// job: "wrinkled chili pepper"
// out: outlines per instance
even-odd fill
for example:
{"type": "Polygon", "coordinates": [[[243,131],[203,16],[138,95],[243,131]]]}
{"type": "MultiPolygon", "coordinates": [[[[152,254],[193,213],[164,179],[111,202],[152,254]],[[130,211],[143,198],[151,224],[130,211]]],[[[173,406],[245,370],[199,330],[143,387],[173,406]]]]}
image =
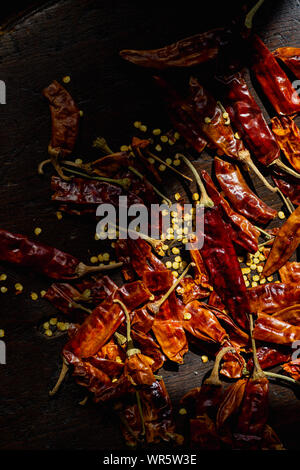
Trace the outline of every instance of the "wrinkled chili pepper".
{"type": "Polygon", "coordinates": [[[233,210],[225,199],[221,195],[218,191],[208,173],[204,170],[202,170],[201,175],[205,183],[206,189],[209,196],[215,204],[221,206],[223,214],[223,219],[231,236],[235,243],[239,244],[249,252],[255,253],[258,249],[258,239],[260,235],[259,231],[244,217],[233,210]]]}
{"type": "Polygon", "coordinates": [[[290,199],[290,201],[296,205],[300,205],[300,185],[299,180],[290,175],[285,174],[282,172],[277,170],[273,170],[272,174],[272,178],[277,187],[281,190],[284,195],[290,199]]]}
{"type": "MultiPolygon", "coordinates": [[[[281,364],[287,362],[290,358],[291,352],[282,348],[277,347],[273,346],[260,346],[257,350],[257,357],[260,365],[262,369],[267,369],[276,365],[281,364]]],[[[250,358],[247,364],[247,369],[251,372],[253,368],[253,358],[250,358]]]]}
{"type": "Polygon", "coordinates": [[[283,266],[279,269],[279,273],[280,277],[282,283],[289,284],[300,284],[300,263],[298,262],[288,262],[283,266]]]}
{"type": "Polygon", "coordinates": [[[238,132],[240,137],[244,140],[248,148],[262,165],[268,166],[279,158],[280,150],[278,145],[266,121],[260,108],[251,94],[246,83],[241,74],[232,75],[229,79],[223,81],[224,86],[225,106],[233,125],[238,132]]]}
{"type": "Polygon", "coordinates": [[[260,224],[266,224],[278,214],[276,210],[268,206],[251,191],[243,177],[237,165],[227,162],[216,157],[214,160],[214,169],[216,177],[221,188],[225,195],[233,206],[233,209],[245,217],[260,224]]]}
{"type": "Polygon", "coordinates": [[[276,116],[271,119],[272,126],[272,130],[275,136],[279,146],[282,151],[289,162],[297,172],[300,172],[300,131],[291,117],[287,116],[282,116],[278,117],[276,116]]]}
{"type": "Polygon", "coordinates": [[[263,313],[271,315],[276,312],[296,304],[300,304],[300,286],[298,285],[279,283],[270,283],[253,287],[247,290],[247,295],[249,300],[251,311],[258,313],[263,313]]]}
{"type": "Polygon", "coordinates": [[[297,78],[300,79],[300,49],[295,47],[283,47],[275,50],[273,53],[274,56],[284,62],[288,68],[292,71],[297,78]]]}
{"type": "Polygon", "coordinates": [[[210,304],[210,300],[208,303],[210,309],[218,319],[221,324],[229,336],[231,344],[237,349],[244,348],[248,345],[249,341],[249,335],[237,326],[230,316],[224,311],[220,310],[220,307],[215,306],[210,304]]]}
{"type": "Polygon", "coordinates": [[[258,317],[255,323],[254,334],[254,338],[257,340],[278,344],[285,345],[292,345],[293,342],[300,340],[300,326],[291,325],[272,316],[264,314],[258,314],[258,317]]]}
{"type": "Polygon", "coordinates": [[[238,260],[231,240],[226,230],[226,227],[222,219],[221,209],[215,206],[204,210],[204,245],[200,252],[202,256],[208,272],[210,280],[214,288],[232,317],[241,327],[246,327],[247,323],[247,315],[250,311],[248,301],[246,295],[246,287],[238,260]]]}
{"type": "Polygon", "coordinates": [[[282,367],[287,374],[289,375],[294,379],[298,381],[300,381],[300,358],[297,358],[287,363],[282,365],[282,367]]]}
{"type": "Polygon", "coordinates": [[[292,325],[300,326],[300,304],[296,304],[275,312],[272,316],[273,317],[279,320],[283,321],[292,325]]]}
{"type": "Polygon", "coordinates": [[[252,69],[261,87],[277,114],[284,115],[292,115],[300,111],[300,98],[287,76],[278,63],[273,55],[257,35],[253,35],[251,42],[252,50],[252,69]]]}
{"type": "Polygon", "coordinates": [[[274,241],[272,245],[271,251],[268,257],[262,273],[263,276],[269,276],[282,267],[290,258],[294,252],[298,248],[300,241],[300,205],[289,217],[281,227],[276,236],[274,241]]]}

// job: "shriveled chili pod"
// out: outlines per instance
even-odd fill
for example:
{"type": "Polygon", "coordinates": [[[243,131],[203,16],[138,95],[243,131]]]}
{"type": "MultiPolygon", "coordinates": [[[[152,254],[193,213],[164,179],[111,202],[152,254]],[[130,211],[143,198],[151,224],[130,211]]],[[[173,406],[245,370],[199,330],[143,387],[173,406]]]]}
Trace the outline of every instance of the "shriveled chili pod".
{"type": "Polygon", "coordinates": [[[247,294],[250,304],[251,311],[259,313],[263,313],[271,315],[278,311],[300,303],[300,285],[290,283],[286,284],[282,283],[269,283],[253,287],[247,290],[247,294]]]}
{"type": "Polygon", "coordinates": [[[279,273],[280,277],[282,283],[299,285],[300,283],[300,262],[288,262],[283,266],[279,269],[279,273]]]}
{"type": "Polygon", "coordinates": [[[283,47],[276,49],[273,53],[273,55],[277,58],[275,59],[279,59],[284,62],[284,63],[293,73],[299,80],[300,78],[300,48],[294,47],[283,47]]]}
{"type": "Polygon", "coordinates": [[[255,253],[258,249],[258,239],[260,235],[259,231],[242,215],[234,211],[229,204],[218,191],[208,173],[204,170],[202,170],[201,175],[205,183],[208,194],[216,205],[220,205],[222,209],[224,220],[228,228],[235,243],[241,246],[251,253],[255,253]]]}
{"type": "Polygon", "coordinates": [[[215,157],[214,162],[214,171],[219,184],[223,192],[230,202],[235,210],[247,218],[259,224],[265,224],[277,216],[277,211],[270,207],[254,194],[249,187],[243,177],[237,165],[228,162],[219,158],[215,157]]]}
{"type": "Polygon", "coordinates": [[[276,185],[281,191],[292,203],[296,205],[300,205],[300,184],[299,180],[294,177],[290,175],[285,174],[281,171],[273,169],[272,174],[272,179],[276,185]]]}
{"type": "Polygon", "coordinates": [[[257,35],[253,35],[251,43],[252,51],[252,69],[261,87],[277,114],[284,115],[294,115],[300,111],[300,98],[289,79],[278,63],[272,53],[257,35]]]}
{"type": "Polygon", "coordinates": [[[296,358],[298,359],[295,359],[282,365],[283,370],[290,376],[295,380],[300,381],[300,358],[296,358]]]}
{"type": "MultiPolygon", "coordinates": [[[[264,370],[286,362],[289,361],[291,354],[290,350],[288,349],[277,347],[275,345],[269,346],[259,346],[257,350],[257,356],[260,367],[264,370]]],[[[247,368],[251,373],[253,366],[253,358],[250,358],[247,364],[247,368]]]]}
{"type": "Polygon", "coordinates": [[[254,338],[257,340],[272,343],[290,346],[296,341],[300,341],[300,326],[295,326],[280,320],[272,316],[264,314],[258,314],[258,317],[255,323],[254,334],[254,338]]]}
{"type": "Polygon", "coordinates": [[[271,119],[272,126],[272,130],[275,136],[279,146],[282,151],[289,162],[298,173],[300,173],[300,131],[299,129],[291,117],[287,116],[282,116],[278,117],[276,116],[271,119]]]}
{"type": "Polygon", "coordinates": [[[287,262],[298,247],[300,242],[300,205],[296,210],[295,210],[281,227],[276,236],[272,246],[271,251],[268,257],[262,273],[265,276],[269,276],[279,269],[287,262]]]}

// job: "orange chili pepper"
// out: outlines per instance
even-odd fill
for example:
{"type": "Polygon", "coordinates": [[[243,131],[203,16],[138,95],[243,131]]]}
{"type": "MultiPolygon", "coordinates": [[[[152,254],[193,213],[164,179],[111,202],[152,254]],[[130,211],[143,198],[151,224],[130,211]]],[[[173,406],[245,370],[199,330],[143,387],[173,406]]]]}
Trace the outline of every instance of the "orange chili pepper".
{"type": "Polygon", "coordinates": [[[280,148],[289,162],[293,167],[296,171],[300,172],[300,131],[291,117],[287,116],[283,116],[277,117],[277,116],[271,119],[272,126],[272,130],[276,138],[278,144],[280,148]]]}

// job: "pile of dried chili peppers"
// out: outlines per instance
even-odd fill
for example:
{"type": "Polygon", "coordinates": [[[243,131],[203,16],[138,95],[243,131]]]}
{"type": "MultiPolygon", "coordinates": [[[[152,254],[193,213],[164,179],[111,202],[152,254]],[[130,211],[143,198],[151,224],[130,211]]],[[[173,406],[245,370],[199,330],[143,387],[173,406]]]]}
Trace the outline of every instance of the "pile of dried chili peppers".
{"type": "Polygon", "coordinates": [[[172,228],[164,234],[158,221],[159,240],[142,233],[137,240],[117,238],[113,241],[116,263],[87,266],[75,257],[59,250],[30,240],[25,236],[0,230],[0,260],[31,268],[54,280],[44,296],[69,321],[68,338],[62,352],[63,366],[58,381],[49,394],[55,395],[69,370],[95,403],[110,403],[120,419],[121,430],[127,445],[136,446],[145,443],[172,442],[177,445],[188,444],[199,449],[283,449],[280,440],[268,423],[269,379],[285,380],[297,387],[300,383],[300,362],[293,352],[294,343],[300,340],[300,264],[294,260],[300,241],[299,173],[300,165],[300,132],[294,120],[300,109],[300,99],[280,64],[282,60],[299,79],[299,50],[293,47],[278,49],[273,54],[251,30],[253,8],[242,25],[208,31],[157,50],[145,51],[123,50],[121,56],[133,63],[161,71],[169,68],[192,67],[209,60],[217,62],[216,76],[211,78],[211,90],[206,89],[193,75],[188,83],[185,97],[161,75],[155,79],[164,96],[174,131],[161,135],[160,129],[153,130],[153,135],[170,144],[169,153],[175,148],[173,159],[164,159],[156,155],[163,149],[150,138],[141,138],[145,128],[140,122],[135,123],[137,133],[129,145],[119,151],[112,151],[103,138],[96,139],[95,146],[104,155],[89,163],[70,160],[77,138],[80,112],[69,92],[55,80],[44,92],[51,108],[52,134],[48,150],[50,158],[39,164],[39,172],[43,175],[45,163],[52,163],[57,173],[52,179],[53,201],[70,214],[94,216],[98,204],[110,203],[117,207],[120,196],[127,195],[127,205],[137,204],[172,203],[162,188],[162,171],[171,171],[183,181],[197,184],[197,191],[191,195],[195,206],[186,214],[181,193],[174,194],[177,209],[172,215],[172,228]],[[160,369],[167,360],[182,365],[190,344],[216,360],[210,377],[182,397],[178,417],[174,411],[160,369]],[[243,77],[243,65],[220,60],[234,47],[237,34],[247,50],[250,67],[274,112],[270,127],[243,77]],[[270,230],[265,226],[277,217],[277,211],[267,205],[249,186],[249,175],[252,170],[271,192],[281,195],[289,215],[281,226],[270,230]],[[203,170],[198,173],[195,165],[186,157],[183,145],[177,149],[178,133],[198,155],[206,148],[214,153],[212,176],[203,170]],[[196,205],[203,206],[204,214],[203,246],[199,250],[195,238],[182,231],[179,222],[187,220],[192,228],[196,205]],[[121,285],[102,271],[120,267],[125,282],[121,285]],[[268,370],[280,364],[282,368],[281,374],[268,370]],[[227,388],[220,380],[220,375],[232,382],[227,388]],[[266,172],[274,178],[275,187],[265,178],[266,172]],[[188,241],[193,245],[191,251],[183,250],[188,241]],[[183,173],[183,163],[190,170],[190,176],[183,173]]]}

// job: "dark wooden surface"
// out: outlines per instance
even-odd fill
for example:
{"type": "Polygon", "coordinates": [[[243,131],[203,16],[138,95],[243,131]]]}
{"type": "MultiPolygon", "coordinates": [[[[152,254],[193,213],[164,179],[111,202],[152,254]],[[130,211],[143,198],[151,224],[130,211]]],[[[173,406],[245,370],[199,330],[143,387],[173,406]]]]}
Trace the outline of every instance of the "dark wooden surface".
{"type": "MultiPolygon", "coordinates": [[[[38,239],[71,252],[87,262],[92,254],[104,251],[103,247],[94,241],[95,222],[65,216],[61,222],[55,218],[55,208],[50,200],[49,178],[38,177],[36,169],[38,162],[45,159],[50,129],[50,119],[47,105],[40,91],[54,79],[61,80],[64,75],[71,75],[71,83],[67,86],[84,112],[76,155],[87,160],[95,155],[91,145],[96,135],[105,135],[113,148],[128,143],[133,133],[132,121],[141,120],[151,128],[158,127],[168,131],[170,126],[149,74],[122,61],[117,54],[120,49],[133,47],[140,48],[157,47],[166,43],[222,23],[233,14],[229,1],[224,9],[218,8],[218,2],[212,2],[204,13],[196,13],[192,2],[182,2],[180,9],[170,1],[161,2],[66,0],[36,8],[9,25],[9,30],[0,36],[0,78],[7,83],[7,104],[0,107],[0,227],[33,236],[34,227],[40,227],[44,230],[38,239]]],[[[38,326],[57,312],[44,300],[32,301],[29,292],[45,289],[50,285],[49,280],[24,270],[0,264],[0,273],[5,272],[9,278],[2,284],[8,286],[8,292],[0,295],[0,328],[4,328],[7,347],[7,365],[0,365],[0,449],[118,449],[124,446],[116,421],[108,408],[94,405],[90,400],[84,408],[77,403],[85,396],[85,391],[68,378],[55,398],[49,400],[48,391],[56,380],[60,363],[59,355],[66,336],[47,340],[39,332],[38,326]],[[15,297],[14,285],[18,281],[24,285],[24,293],[15,297]]],[[[267,1],[256,27],[270,48],[300,44],[299,20],[300,0],[283,0],[274,2],[267,1]]],[[[270,396],[270,422],[290,450],[299,447],[299,403],[293,389],[272,384],[270,396]]],[[[212,363],[203,364],[196,353],[190,352],[185,356],[185,364],[179,367],[168,365],[161,371],[174,404],[189,389],[200,384],[203,376],[211,367],[212,363]]],[[[255,187],[264,200],[278,209],[282,204],[255,181],[255,187]]],[[[168,176],[168,193],[173,194],[179,187],[179,182],[168,176]]],[[[199,168],[210,168],[211,157],[205,154],[198,162],[199,168]]]]}

